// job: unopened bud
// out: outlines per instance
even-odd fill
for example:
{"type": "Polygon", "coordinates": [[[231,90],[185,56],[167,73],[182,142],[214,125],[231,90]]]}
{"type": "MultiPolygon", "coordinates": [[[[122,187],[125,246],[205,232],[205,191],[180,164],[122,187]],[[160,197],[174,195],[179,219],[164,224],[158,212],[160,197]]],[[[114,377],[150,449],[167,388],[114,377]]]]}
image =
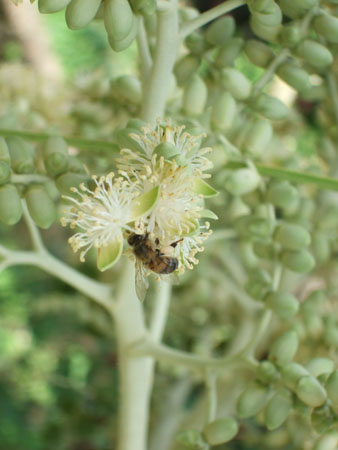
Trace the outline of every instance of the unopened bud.
{"type": "Polygon", "coordinates": [[[261,411],[265,405],[268,397],[268,389],[264,386],[257,383],[252,383],[241,393],[237,401],[237,413],[239,417],[243,419],[253,417],[261,411]]]}
{"type": "Polygon", "coordinates": [[[225,187],[228,191],[234,195],[243,195],[255,190],[259,185],[261,180],[259,175],[256,170],[249,168],[242,168],[244,169],[239,169],[233,172],[228,178],[225,183],[225,187]]]}
{"type": "Polygon", "coordinates": [[[297,54],[312,66],[319,70],[327,68],[333,61],[333,57],[331,52],[323,45],[315,41],[306,39],[297,48],[297,54]]]}
{"type": "Polygon", "coordinates": [[[277,26],[281,24],[282,20],[282,14],[281,10],[277,4],[276,2],[272,1],[267,9],[266,7],[265,10],[260,12],[253,12],[252,17],[254,17],[255,21],[260,24],[266,26],[277,26]]]}
{"type": "Polygon", "coordinates": [[[44,161],[47,172],[52,176],[56,176],[59,175],[67,170],[69,161],[68,154],[68,147],[66,142],[61,137],[53,136],[48,139],[44,148],[44,161]]]}
{"type": "Polygon", "coordinates": [[[244,39],[236,37],[229,40],[221,47],[219,49],[216,55],[215,64],[217,67],[222,68],[228,66],[230,66],[240,53],[244,43],[244,39]]]}
{"type": "Polygon", "coordinates": [[[67,173],[60,175],[56,180],[56,186],[61,194],[68,195],[70,194],[70,188],[75,187],[77,188],[81,183],[88,181],[88,177],[87,175],[75,173],[67,172],[67,173]]]}
{"type": "Polygon", "coordinates": [[[245,285],[245,289],[251,297],[257,300],[262,300],[271,289],[272,280],[268,272],[262,269],[257,269],[251,271],[249,279],[245,285]]]}
{"type": "Polygon", "coordinates": [[[315,259],[317,265],[318,265],[324,264],[329,261],[331,253],[330,242],[329,238],[324,234],[320,233],[314,233],[312,237],[311,251],[315,259]]]}
{"type": "Polygon", "coordinates": [[[154,0],[131,0],[131,5],[134,11],[137,13],[145,15],[151,15],[155,13],[156,11],[156,1],[154,0]]]}
{"type": "Polygon", "coordinates": [[[132,10],[128,0],[105,0],[104,5],[104,22],[108,37],[109,42],[112,48],[117,52],[125,49],[129,46],[136,36],[137,32],[137,20],[132,10]]]}
{"type": "Polygon", "coordinates": [[[141,147],[131,136],[131,134],[136,134],[140,133],[140,131],[136,129],[130,128],[123,128],[121,129],[116,131],[114,134],[117,143],[121,149],[126,148],[135,151],[139,151],[143,152],[141,147]]]}
{"type": "Polygon", "coordinates": [[[289,269],[295,272],[302,273],[307,273],[311,271],[315,266],[315,261],[313,257],[310,252],[304,249],[294,251],[287,251],[283,252],[282,257],[282,261],[285,266],[289,269]]]}
{"type": "Polygon", "coordinates": [[[264,410],[264,421],[269,431],[270,430],[274,430],[282,425],[286,420],[292,408],[292,395],[290,391],[284,388],[277,391],[269,401],[266,406],[264,410]]]}
{"type": "Polygon", "coordinates": [[[279,34],[279,41],[283,46],[288,48],[288,47],[292,48],[299,43],[302,38],[302,36],[301,31],[299,26],[294,24],[287,24],[282,27],[279,34]]]}
{"type": "Polygon", "coordinates": [[[246,77],[246,76],[236,69],[232,68],[227,68],[222,70],[221,75],[221,83],[223,88],[227,90],[232,94],[234,98],[239,100],[243,100],[249,97],[251,92],[251,85],[250,81],[246,77]]]}
{"type": "Polygon", "coordinates": [[[289,17],[294,18],[302,17],[306,12],[314,7],[318,4],[318,0],[279,0],[279,4],[284,14],[289,17]]]}
{"type": "Polygon", "coordinates": [[[334,368],[334,363],[332,359],[321,357],[315,357],[310,360],[306,365],[306,367],[310,374],[316,378],[321,375],[330,372],[332,372],[334,368]]]}
{"type": "Polygon", "coordinates": [[[265,68],[269,64],[272,59],[274,55],[272,50],[267,45],[260,41],[252,39],[246,41],[244,49],[246,54],[251,62],[257,66],[265,68]]]}
{"type": "Polygon", "coordinates": [[[11,168],[9,163],[5,161],[0,160],[0,185],[5,184],[10,180],[11,174],[11,168]]]}
{"type": "Polygon", "coordinates": [[[211,115],[211,124],[215,129],[224,130],[224,131],[230,128],[236,116],[237,110],[236,102],[229,92],[221,92],[217,97],[214,102],[212,106],[211,115]]]}
{"type": "Polygon", "coordinates": [[[281,335],[276,339],[272,343],[269,354],[271,360],[276,362],[276,364],[282,367],[290,362],[291,362],[297,351],[298,347],[298,337],[296,331],[290,330],[281,335]]]}
{"type": "Polygon", "coordinates": [[[297,384],[295,392],[300,399],[307,405],[311,407],[316,407],[320,406],[325,402],[326,398],[326,392],[322,385],[312,376],[308,375],[300,378],[297,384]]]}
{"type": "Polygon", "coordinates": [[[28,210],[34,222],[41,228],[45,229],[49,228],[54,221],[56,217],[56,210],[55,206],[53,202],[42,185],[34,185],[27,190],[25,198],[27,203],[28,210]]]}
{"type": "Polygon", "coordinates": [[[157,155],[159,157],[163,156],[165,160],[170,160],[175,156],[179,154],[179,150],[174,144],[167,142],[163,142],[158,145],[155,148],[153,153],[157,155]]]}
{"type": "Polygon", "coordinates": [[[286,63],[279,66],[277,71],[277,75],[288,84],[299,92],[302,92],[311,88],[311,83],[309,74],[304,70],[299,67],[295,64],[291,63],[286,63]]]}
{"type": "Polygon", "coordinates": [[[230,417],[225,417],[216,420],[206,425],[202,433],[204,440],[210,445],[219,445],[231,441],[235,437],[238,432],[239,427],[237,422],[234,418],[230,417]]]}
{"type": "Polygon", "coordinates": [[[315,18],[313,23],[315,28],[316,32],[323,36],[328,42],[334,43],[338,43],[338,18],[337,18],[326,13],[324,13],[315,18]]]}
{"type": "Polygon", "coordinates": [[[327,432],[332,426],[336,420],[336,417],[329,405],[325,404],[323,406],[313,409],[311,416],[311,424],[315,432],[322,434],[327,432]]]}
{"type": "Polygon", "coordinates": [[[72,0],[69,4],[66,9],[65,19],[68,27],[73,30],[81,29],[87,25],[93,20],[97,13],[101,3],[101,0],[72,0]]]}
{"type": "Polygon", "coordinates": [[[285,248],[293,250],[298,250],[309,246],[311,242],[311,237],[309,233],[306,229],[299,225],[288,223],[284,223],[277,228],[275,235],[275,240],[279,243],[285,248]]]}
{"type": "Polygon", "coordinates": [[[246,137],[244,145],[247,150],[252,154],[257,157],[262,156],[267,149],[272,139],[273,135],[273,130],[270,121],[263,119],[256,119],[253,123],[246,137]]]}
{"type": "Polygon", "coordinates": [[[319,438],[315,444],[313,450],[336,450],[336,449],[338,445],[338,434],[336,431],[332,431],[320,437],[319,438]]]}
{"type": "Polygon", "coordinates": [[[272,382],[276,381],[279,377],[280,376],[278,371],[275,365],[271,362],[267,360],[260,362],[257,372],[257,376],[260,381],[264,383],[269,384],[272,382]]]}
{"type": "Polygon", "coordinates": [[[189,115],[193,116],[197,116],[201,114],[204,110],[206,103],[208,94],[208,90],[206,85],[202,78],[198,75],[194,75],[191,79],[186,85],[184,90],[183,99],[183,108],[185,112],[189,115]]]}
{"type": "Polygon", "coordinates": [[[291,185],[288,181],[281,181],[283,182],[278,182],[272,185],[269,189],[267,195],[268,200],[273,204],[282,208],[287,208],[291,204],[298,202],[299,194],[296,188],[291,185]]]}
{"type": "Polygon", "coordinates": [[[186,430],[178,434],[177,439],[178,442],[182,444],[188,449],[197,450],[201,450],[205,449],[205,444],[203,440],[199,431],[194,429],[189,429],[191,430],[186,430]]]}
{"type": "Polygon", "coordinates": [[[113,89],[125,100],[134,104],[139,104],[142,98],[142,90],[140,80],[134,76],[130,75],[124,75],[117,78],[113,81],[113,89]]]}
{"type": "Polygon", "coordinates": [[[259,240],[254,242],[253,247],[254,253],[258,256],[263,259],[274,259],[278,253],[278,250],[276,245],[274,242],[265,240],[259,240]]]}
{"type": "Polygon", "coordinates": [[[289,293],[280,291],[270,293],[266,299],[267,306],[275,312],[279,318],[283,320],[287,320],[293,317],[298,312],[299,308],[299,303],[296,297],[289,293]]]}
{"type": "Polygon", "coordinates": [[[4,138],[0,137],[0,161],[3,161],[9,164],[10,164],[10,155],[9,151],[8,146],[4,138]]]}
{"type": "Polygon", "coordinates": [[[22,215],[22,209],[21,200],[18,192],[15,186],[10,184],[7,184],[0,187],[0,221],[7,225],[13,225],[17,223],[20,219],[22,215]]]}
{"type": "Polygon", "coordinates": [[[327,381],[326,384],[326,390],[333,407],[337,410],[338,408],[338,370],[335,370],[330,376],[327,381]]]}
{"type": "Polygon", "coordinates": [[[294,390],[295,389],[300,378],[309,374],[309,372],[302,366],[300,364],[291,362],[282,368],[282,380],[286,386],[292,390],[294,390]]]}
{"type": "Polygon", "coordinates": [[[14,136],[10,137],[6,138],[11,160],[11,164],[14,171],[21,174],[26,173],[30,173],[34,172],[34,159],[33,155],[35,150],[21,138],[14,136]]]}
{"type": "Polygon", "coordinates": [[[185,43],[186,47],[190,50],[191,54],[195,55],[199,55],[203,54],[207,47],[206,48],[206,43],[204,37],[200,32],[196,31],[194,31],[185,39],[185,43]]]}
{"type": "Polygon", "coordinates": [[[282,120],[286,118],[289,114],[289,110],[287,106],[283,102],[277,98],[267,94],[261,93],[253,100],[252,105],[253,108],[265,117],[271,120],[282,120]]]}
{"type": "Polygon", "coordinates": [[[277,40],[276,39],[280,30],[281,25],[280,24],[276,25],[266,25],[262,23],[256,15],[252,15],[250,18],[250,26],[255,35],[261,38],[262,39],[273,42],[277,40]]]}
{"type": "Polygon", "coordinates": [[[174,68],[174,73],[176,77],[178,85],[182,86],[191,78],[193,74],[195,74],[200,64],[201,61],[199,56],[189,54],[180,59],[176,64],[174,68]]]}
{"type": "Polygon", "coordinates": [[[226,40],[232,37],[235,31],[235,21],[232,16],[229,15],[218,19],[209,26],[205,34],[205,38],[207,42],[214,46],[220,46],[224,44],[226,40]]]}
{"type": "Polygon", "coordinates": [[[60,11],[66,7],[69,4],[70,0],[38,0],[38,8],[40,13],[54,13],[60,11]]]}

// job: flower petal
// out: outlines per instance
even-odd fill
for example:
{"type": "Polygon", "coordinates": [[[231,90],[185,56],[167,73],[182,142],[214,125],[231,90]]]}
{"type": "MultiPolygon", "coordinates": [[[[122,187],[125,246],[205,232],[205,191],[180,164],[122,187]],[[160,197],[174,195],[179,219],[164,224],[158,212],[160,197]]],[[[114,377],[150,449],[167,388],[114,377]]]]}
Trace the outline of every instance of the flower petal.
{"type": "Polygon", "coordinates": [[[160,186],[156,186],[156,187],[152,189],[146,193],[139,196],[132,201],[131,206],[131,212],[130,221],[133,221],[150,212],[157,202],[159,198],[160,190],[160,186]]]}
{"type": "Polygon", "coordinates": [[[201,217],[203,218],[207,218],[217,220],[218,218],[218,216],[212,211],[208,209],[203,209],[201,212],[201,217]]]}
{"type": "Polygon", "coordinates": [[[117,262],[121,255],[123,247],[123,239],[121,234],[118,239],[112,241],[106,246],[102,247],[98,249],[97,262],[97,266],[99,270],[103,272],[113,266],[117,262]]]}
{"type": "Polygon", "coordinates": [[[197,177],[193,179],[194,184],[193,191],[198,194],[202,194],[205,197],[212,197],[218,195],[218,191],[217,191],[211,186],[202,179],[197,177]]]}

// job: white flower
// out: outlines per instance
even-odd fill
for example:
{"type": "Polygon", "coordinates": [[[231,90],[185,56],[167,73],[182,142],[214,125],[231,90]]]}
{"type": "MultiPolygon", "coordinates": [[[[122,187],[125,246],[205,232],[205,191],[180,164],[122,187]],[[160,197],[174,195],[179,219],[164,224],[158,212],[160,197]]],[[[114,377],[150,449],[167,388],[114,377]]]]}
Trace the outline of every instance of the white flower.
{"type": "Polygon", "coordinates": [[[128,224],[132,219],[132,209],[133,201],[139,194],[135,183],[130,184],[128,181],[120,177],[114,179],[114,173],[99,178],[93,177],[96,187],[94,191],[90,190],[82,183],[79,190],[75,188],[70,189],[76,194],[76,197],[70,196],[63,197],[74,204],[61,220],[63,226],[69,224],[71,229],[77,227],[81,230],[71,237],[69,241],[74,252],[84,248],[80,256],[81,261],[84,261],[85,255],[91,247],[99,248],[104,247],[113,242],[122,241],[122,230],[137,231],[128,224]]]}

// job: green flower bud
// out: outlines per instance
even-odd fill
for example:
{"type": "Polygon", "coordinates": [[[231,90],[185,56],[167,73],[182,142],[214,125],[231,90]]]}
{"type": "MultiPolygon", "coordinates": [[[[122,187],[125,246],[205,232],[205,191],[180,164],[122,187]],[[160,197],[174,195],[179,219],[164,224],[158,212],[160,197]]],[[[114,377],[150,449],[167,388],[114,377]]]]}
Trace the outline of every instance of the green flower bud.
{"type": "Polygon", "coordinates": [[[276,381],[279,377],[279,373],[276,367],[272,362],[265,360],[260,363],[257,372],[257,376],[260,381],[266,384],[270,384],[272,382],[276,381]]]}
{"type": "Polygon", "coordinates": [[[296,297],[289,293],[280,291],[270,293],[266,299],[267,306],[275,312],[279,318],[283,320],[287,320],[293,317],[298,312],[299,308],[299,303],[296,297]]]}
{"type": "Polygon", "coordinates": [[[156,1],[154,0],[131,0],[131,5],[134,11],[137,13],[145,15],[151,15],[155,13],[156,11],[156,1]]]}
{"type": "Polygon", "coordinates": [[[139,79],[131,75],[124,75],[117,78],[113,81],[113,89],[125,100],[134,104],[139,104],[142,99],[142,90],[141,83],[139,79]]]}
{"type": "Polygon", "coordinates": [[[245,223],[243,228],[240,223],[241,230],[240,231],[245,233],[245,228],[247,225],[250,218],[248,215],[250,214],[250,209],[246,203],[240,198],[242,197],[234,197],[229,207],[230,217],[234,220],[241,217],[246,216],[244,218],[245,223]]]}
{"type": "Polygon", "coordinates": [[[77,173],[82,174],[87,174],[87,173],[82,162],[75,156],[71,155],[69,155],[68,158],[68,168],[67,172],[77,173]]]}
{"type": "Polygon", "coordinates": [[[241,51],[244,43],[244,39],[236,37],[229,40],[223,45],[219,49],[216,55],[215,63],[216,67],[221,68],[232,65],[233,61],[237,58],[241,51]]]}
{"type": "Polygon", "coordinates": [[[332,140],[325,136],[319,138],[319,140],[317,150],[321,158],[323,158],[325,161],[330,162],[335,158],[336,154],[336,150],[335,146],[332,141],[332,140]]]}
{"type": "Polygon", "coordinates": [[[323,36],[328,42],[334,43],[338,43],[338,18],[332,16],[326,13],[323,13],[315,18],[313,24],[316,32],[323,36]]]}
{"type": "Polygon", "coordinates": [[[68,195],[70,194],[70,188],[73,187],[77,187],[83,182],[89,181],[88,180],[88,176],[84,174],[73,173],[71,172],[67,172],[67,173],[60,175],[56,180],[56,186],[61,194],[68,195]]]}
{"type": "Polygon", "coordinates": [[[253,191],[259,186],[261,180],[258,172],[250,168],[242,168],[244,169],[239,169],[233,172],[227,179],[225,183],[225,187],[231,194],[236,195],[243,195],[253,191]]]}
{"type": "Polygon", "coordinates": [[[154,152],[159,157],[163,156],[165,160],[169,160],[173,159],[173,157],[179,154],[179,150],[174,144],[167,142],[163,142],[161,143],[155,147],[154,152]]]}
{"type": "Polygon", "coordinates": [[[202,433],[204,440],[210,445],[219,445],[231,441],[235,437],[238,432],[239,427],[237,422],[234,418],[230,417],[225,417],[216,420],[206,425],[202,433]]]}
{"type": "Polygon", "coordinates": [[[250,26],[252,30],[256,35],[262,39],[269,41],[274,42],[276,39],[280,30],[281,25],[266,25],[262,23],[256,15],[252,15],[250,18],[250,26]]]}
{"type": "Polygon", "coordinates": [[[200,65],[200,59],[198,56],[189,54],[180,59],[176,64],[174,68],[174,73],[177,80],[178,85],[181,86],[185,84],[192,76],[192,75],[196,73],[200,65]]]}
{"type": "Polygon", "coordinates": [[[319,70],[326,69],[330,65],[331,65],[333,61],[333,57],[330,51],[323,45],[315,41],[306,39],[297,48],[297,54],[313,67],[319,70]]]}
{"type": "Polygon", "coordinates": [[[235,31],[235,21],[232,16],[228,16],[222,17],[213,22],[207,29],[205,36],[206,41],[210,44],[214,46],[220,46],[224,44],[226,40],[232,37],[235,31]]]}
{"type": "Polygon", "coordinates": [[[257,66],[265,68],[269,64],[272,59],[274,55],[273,51],[267,45],[260,41],[252,39],[246,41],[245,45],[244,50],[250,61],[257,66]]]}
{"type": "Polygon", "coordinates": [[[329,261],[331,253],[330,244],[328,237],[321,233],[315,233],[312,237],[311,251],[315,259],[317,265],[320,265],[325,263],[329,261]]]}
{"type": "Polygon", "coordinates": [[[296,251],[287,251],[283,252],[282,257],[282,261],[285,266],[289,269],[295,272],[304,273],[310,272],[315,266],[315,261],[311,253],[304,249],[296,251]]]}
{"type": "Polygon", "coordinates": [[[252,242],[248,240],[241,240],[239,243],[239,251],[241,258],[242,261],[245,267],[250,269],[255,268],[257,267],[259,263],[258,259],[253,251],[253,249],[252,242]]]}
{"type": "Polygon", "coordinates": [[[268,272],[262,269],[256,269],[251,272],[248,280],[245,285],[245,289],[251,297],[257,300],[262,300],[271,289],[271,285],[272,281],[270,276],[268,272]]]}
{"type": "Polygon", "coordinates": [[[276,362],[276,364],[282,367],[290,362],[291,362],[297,351],[298,347],[298,337],[296,331],[290,330],[281,335],[276,339],[273,342],[270,348],[269,356],[271,360],[276,362]]]}
{"type": "Polygon", "coordinates": [[[285,223],[277,227],[275,235],[275,240],[279,243],[284,247],[288,249],[294,250],[298,250],[309,246],[311,242],[311,237],[309,233],[306,229],[299,225],[289,223],[285,223]]]}
{"type": "Polygon", "coordinates": [[[227,90],[232,94],[235,99],[239,100],[243,100],[249,97],[251,92],[251,84],[249,80],[241,72],[236,69],[230,68],[225,68],[227,69],[222,69],[221,74],[221,84],[223,88],[227,90]]]}
{"type": "Polygon", "coordinates": [[[277,75],[283,80],[299,92],[302,92],[306,90],[311,88],[311,83],[309,75],[306,71],[302,69],[295,64],[291,63],[287,63],[280,65],[277,71],[277,75]]]}
{"type": "Polygon", "coordinates": [[[298,397],[307,405],[311,407],[316,407],[320,406],[325,402],[326,398],[326,392],[324,388],[315,378],[310,375],[304,376],[300,378],[297,384],[295,391],[298,397]]]}
{"type": "Polygon", "coordinates": [[[194,75],[188,83],[186,84],[183,95],[183,109],[188,115],[195,116],[201,115],[205,108],[208,94],[208,90],[206,85],[202,78],[198,75],[194,75]]]}
{"type": "Polygon", "coordinates": [[[212,105],[211,116],[211,124],[215,129],[224,130],[224,131],[230,128],[235,118],[237,111],[237,107],[236,102],[229,92],[221,92],[214,101],[212,105]]]}
{"type": "Polygon", "coordinates": [[[72,0],[66,8],[65,19],[68,27],[73,30],[81,29],[87,25],[93,20],[97,13],[101,3],[101,0],[72,0]]]}
{"type": "Polygon", "coordinates": [[[301,305],[301,308],[302,312],[313,312],[317,315],[319,309],[326,299],[326,295],[324,291],[320,290],[313,290],[303,302],[301,305]]]}
{"type": "Polygon", "coordinates": [[[55,206],[53,202],[42,185],[35,185],[30,187],[27,191],[25,196],[27,204],[28,210],[34,222],[41,228],[46,229],[50,227],[56,218],[56,210],[55,206]]]}
{"type": "Polygon", "coordinates": [[[185,40],[185,44],[186,46],[190,51],[193,55],[200,55],[204,53],[206,49],[206,45],[204,37],[200,32],[196,31],[195,31],[189,35],[185,40]]]}
{"type": "Polygon", "coordinates": [[[67,144],[63,138],[56,136],[51,136],[46,142],[44,149],[44,159],[45,167],[47,171],[51,176],[55,176],[59,175],[67,170],[69,161],[68,152],[68,148],[67,144]]]}
{"type": "Polygon", "coordinates": [[[279,0],[279,4],[284,14],[289,17],[294,18],[302,17],[306,12],[314,7],[318,4],[318,0],[279,0]]]}
{"type": "Polygon", "coordinates": [[[187,448],[190,448],[194,450],[201,450],[205,449],[205,444],[203,440],[199,431],[194,429],[189,429],[191,430],[186,430],[180,433],[177,437],[177,441],[182,444],[187,448]]]}
{"type": "Polygon", "coordinates": [[[276,206],[283,208],[287,208],[291,204],[298,202],[299,194],[296,188],[291,185],[288,181],[281,181],[283,182],[278,182],[272,185],[269,189],[267,193],[267,198],[269,202],[276,206]]]}
{"type": "Polygon", "coordinates": [[[272,2],[271,1],[269,8],[267,8],[262,12],[254,12],[252,17],[254,17],[254,20],[262,25],[267,26],[277,26],[281,24],[282,20],[282,14],[281,10],[277,4],[278,3],[272,2]]]}
{"type": "Polygon", "coordinates": [[[11,164],[14,171],[18,173],[30,173],[34,172],[34,160],[33,156],[34,152],[33,148],[28,144],[20,137],[13,136],[6,138],[11,160],[11,164]]]}
{"type": "Polygon", "coordinates": [[[126,128],[130,128],[137,129],[139,130],[147,125],[146,122],[140,119],[135,118],[133,119],[128,120],[127,125],[126,123],[126,128]]]}
{"type": "Polygon", "coordinates": [[[248,2],[248,6],[250,11],[252,14],[260,12],[262,13],[267,12],[270,10],[274,2],[274,0],[249,0],[248,2]]]}
{"type": "Polygon", "coordinates": [[[282,120],[286,118],[289,114],[289,110],[287,106],[277,98],[263,93],[255,97],[252,103],[252,107],[261,114],[265,117],[271,120],[282,120]]]}
{"type": "Polygon", "coordinates": [[[15,186],[10,184],[5,184],[7,185],[0,186],[0,221],[7,225],[13,225],[17,223],[20,219],[22,215],[22,209],[21,200],[18,192],[15,186]]]}
{"type": "Polygon", "coordinates": [[[252,154],[257,157],[261,157],[267,149],[272,139],[273,135],[273,129],[270,121],[263,119],[256,119],[253,123],[245,139],[244,145],[248,152],[252,154]]]}
{"type": "Polygon", "coordinates": [[[338,445],[338,434],[336,431],[332,431],[320,437],[319,438],[315,444],[313,450],[336,450],[336,449],[338,445]]]}
{"type": "Polygon", "coordinates": [[[328,397],[331,402],[333,407],[338,410],[338,370],[335,370],[330,376],[327,381],[326,384],[326,388],[328,397]]]}
{"type": "Polygon", "coordinates": [[[282,380],[286,386],[292,390],[294,390],[295,389],[300,378],[304,376],[309,375],[309,373],[304,367],[297,363],[290,363],[283,367],[282,370],[282,380]]]}
{"type": "Polygon", "coordinates": [[[264,421],[269,431],[270,430],[274,430],[282,425],[286,420],[292,408],[292,395],[290,391],[284,388],[277,391],[269,401],[264,410],[264,421]]]}
{"type": "Polygon", "coordinates": [[[244,419],[252,417],[259,413],[265,405],[268,397],[268,389],[265,387],[257,383],[252,383],[241,393],[237,401],[237,413],[240,418],[244,419]]]}
{"type": "Polygon", "coordinates": [[[6,162],[6,163],[10,164],[11,160],[10,159],[10,155],[9,151],[8,146],[4,138],[0,137],[0,161],[6,162]]]}
{"type": "Polygon", "coordinates": [[[72,0],[38,0],[38,8],[40,13],[54,13],[60,11],[66,7],[69,3],[72,0]]]}
{"type": "Polygon", "coordinates": [[[331,372],[334,370],[334,363],[331,359],[322,357],[315,357],[310,360],[306,365],[307,370],[308,370],[311,375],[317,378],[319,376],[326,373],[331,372]]]}
{"type": "Polygon", "coordinates": [[[302,37],[301,31],[299,26],[294,24],[289,24],[283,26],[280,31],[279,37],[279,41],[283,46],[288,48],[292,48],[299,43],[302,37]]]}
{"type": "Polygon", "coordinates": [[[318,223],[318,229],[326,231],[327,230],[331,230],[335,229],[338,225],[338,207],[334,205],[330,205],[324,212],[322,212],[319,218],[318,223]]]}
{"type": "Polygon", "coordinates": [[[9,163],[5,161],[0,160],[0,185],[5,184],[10,180],[11,174],[11,168],[9,163]]]}
{"type": "Polygon", "coordinates": [[[263,259],[274,259],[278,253],[278,251],[277,247],[275,243],[271,241],[267,241],[259,240],[254,242],[253,247],[254,253],[258,256],[263,259]]]}
{"type": "Polygon", "coordinates": [[[338,347],[338,328],[336,324],[332,324],[328,323],[324,330],[324,336],[323,336],[325,343],[329,346],[338,347]]]}
{"type": "Polygon", "coordinates": [[[129,4],[128,0],[105,0],[104,5],[104,22],[108,37],[109,42],[114,51],[121,51],[129,47],[129,46],[136,36],[137,30],[137,20],[129,4]]]}
{"type": "Polygon", "coordinates": [[[261,238],[270,236],[273,230],[274,222],[274,221],[265,218],[257,217],[258,218],[253,218],[250,222],[248,228],[249,233],[257,237],[261,238]]]}

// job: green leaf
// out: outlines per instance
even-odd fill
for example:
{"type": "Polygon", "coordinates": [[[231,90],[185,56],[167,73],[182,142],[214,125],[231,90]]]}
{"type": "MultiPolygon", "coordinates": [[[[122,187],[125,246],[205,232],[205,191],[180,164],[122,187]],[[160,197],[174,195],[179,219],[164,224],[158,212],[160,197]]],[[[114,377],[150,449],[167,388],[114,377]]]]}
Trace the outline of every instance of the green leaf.
{"type": "Polygon", "coordinates": [[[157,202],[159,198],[160,190],[160,186],[156,186],[156,187],[134,199],[131,206],[131,214],[130,221],[133,221],[146,214],[154,207],[157,202]]]}
{"type": "Polygon", "coordinates": [[[98,249],[97,262],[97,266],[100,271],[104,271],[110,268],[117,262],[121,255],[123,247],[123,239],[121,234],[119,238],[114,241],[110,242],[107,246],[102,247],[98,249]]]}
{"type": "Polygon", "coordinates": [[[198,194],[202,194],[205,197],[212,197],[217,195],[219,193],[216,190],[202,179],[200,178],[195,178],[193,179],[194,185],[194,189],[193,187],[194,192],[198,194]]]}
{"type": "Polygon", "coordinates": [[[216,220],[218,219],[218,216],[212,211],[208,209],[203,209],[201,212],[201,217],[204,218],[208,218],[216,220]]]}

